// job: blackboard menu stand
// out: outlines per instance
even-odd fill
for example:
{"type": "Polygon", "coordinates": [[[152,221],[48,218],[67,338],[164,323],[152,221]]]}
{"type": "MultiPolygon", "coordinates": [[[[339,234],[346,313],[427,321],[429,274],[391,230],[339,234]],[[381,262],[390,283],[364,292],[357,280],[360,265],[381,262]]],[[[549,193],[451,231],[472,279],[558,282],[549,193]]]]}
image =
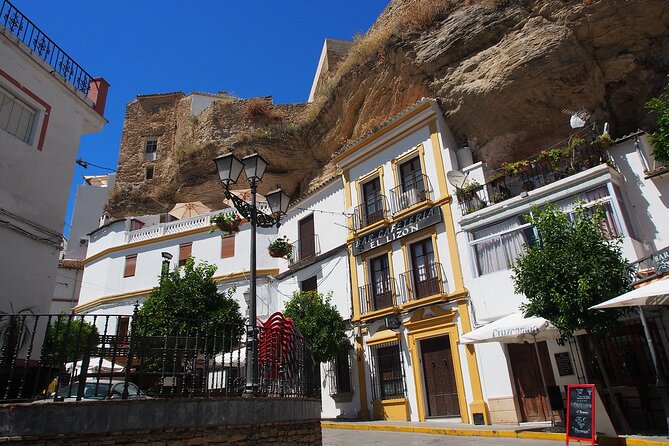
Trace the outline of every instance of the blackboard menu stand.
{"type": "Polygon", "coordinates": [[[593,384],[582,384],[580,385],[568,385],[567,394],[566,444],[568,446],[570,440],[589,440],[593,446],[595,443],[595,388],[593,384]]]}

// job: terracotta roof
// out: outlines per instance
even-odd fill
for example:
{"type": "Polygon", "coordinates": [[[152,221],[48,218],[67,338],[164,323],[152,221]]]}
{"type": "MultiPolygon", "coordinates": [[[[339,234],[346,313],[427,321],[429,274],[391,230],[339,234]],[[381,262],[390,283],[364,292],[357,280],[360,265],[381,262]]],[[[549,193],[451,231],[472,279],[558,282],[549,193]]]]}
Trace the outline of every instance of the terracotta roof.
{"type": "Polygon", "coordinates": [[[63,260],[59,260],[58,267],[61,268],[81,270],[85,269],[84,268],[84,260],[82,259],[61,259],[63,260]]]}

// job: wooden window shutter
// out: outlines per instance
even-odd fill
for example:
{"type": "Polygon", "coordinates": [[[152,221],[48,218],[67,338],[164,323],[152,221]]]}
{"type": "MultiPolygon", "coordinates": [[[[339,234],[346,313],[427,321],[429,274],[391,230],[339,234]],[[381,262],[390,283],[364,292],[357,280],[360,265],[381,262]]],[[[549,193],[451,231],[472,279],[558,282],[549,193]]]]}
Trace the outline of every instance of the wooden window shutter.
{"type": "Polygon", "coordinates": [[[137,256],[137,254],[132,254],[134,255],[130,255],[126,256],[125,261],[124,277],[130,277],[135,275],[137,256]]]}
{"type": "Polygon", "coordinates": [[[179,266],[181,266],[185,265],[187,259],[191,256],[192,250],[192,243],[187,243],[183,244],[179,244],[179,266]]]}
{"type": "Polygon", "coordinates": [[[234,234],[229,236],[221,238],[221,258],[227,258],[234,257],[235,251],[235,238],[234,234]]]}

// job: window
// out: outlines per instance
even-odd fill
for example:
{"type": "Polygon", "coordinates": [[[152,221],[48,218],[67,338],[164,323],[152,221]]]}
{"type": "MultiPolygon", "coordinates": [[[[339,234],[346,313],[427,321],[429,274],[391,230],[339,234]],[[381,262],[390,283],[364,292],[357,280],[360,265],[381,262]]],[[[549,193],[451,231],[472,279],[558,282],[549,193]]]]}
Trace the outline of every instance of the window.
{"type": "Polygon", "coordinates": [[[425,190],[425,186],[424,177],[422,173],[419,156],[399,165],[399,170],[402,192],[406,193],[412,191],[416,191],[416,203],[410,203],[415,204],[419,201],[424,200],[425,190]]]}
{"type": "Polygon", "coordinates": [[[317,276],[313,276],[301,282],[300,286],[301,290],[302,291],[306,292],[307,291],[312,291],[317,292],[317,276]]]}
{"type": "Polygon", "coordinates": [[[381,192],[380,179],[377,177],[363,185],[363,226],[369,225],[384,218],[384,212],[383,199],[381,192]]]}
{"type": "Polygon", "coordinates": [[[516,216],[501,222],[476,231],[472,232],[473,241],[471,243],[475,260],[476,272],[480,276],[494,272],[509,269],[515,260],[523,252],[525,244],[531,246],[535,241],[534,231],[530,224],[525,222],[525,216],[516,216]]]}
{"type": "Polygon", "coordinates": [[[178,263],[179,267],[184,266],[188,258],[191,257],[192,251],[192,242],[181,244],[179,246],[179,261],[178,263]]]}
{"type": "Polygon", "coordinates": [[[331,362],[330,385],[330,390],[331,394],[337,394],[352,392],[350,376],[350,359],[349,352],[345,351],[337,355],[337,357],[331,362]]]}
{"type": "Polygon", "coordinates": [[[31,137],[36,115],[36,111],[4,89],[0,88],[0,128],[24,142],[29,144],[31,137]]]}
{"type": "Polygon", "coordinates": [[[234,234],[227,236],[221,238],[221,258],[227,258],[234,257],[235,251],[235,236],[234,234]]]}
{"type": "Polygon", "coordinates": [[[132,254],[134,255],[130,255],[126,256],[125,260],[124,277],[131,277],[135,275],[137,259],[137,254],[132,254]]]}
{"type": "Polygon", "coordinates": [[[405,397],[404,381],[402,359],[398,341],[371,346],[370,349],[370,355],[372,379],[372,394],[373,400],[400,398],[405,397]]]}
{"type": "Polygon", "coordinates": [[[383,255],[370,259],[369,263],[370,271],[370,276],[369,293],[371,296],[372,311],[393,306],[393,299],[388,256],[384,253],[383,255]]]}
{"type": "Polygon", "coordinates": [[[156,159],[157,145],[157,139],[148,139],[145,144],[144,160],[147,161],[152,161],[156,159]]]}
{"type": "Polygon", "coordinates": [[[410,246],[411,261],[412,267],[411,278],[413,285],[414,298],[418,299],[432,295],[437,294],[441,291],[440,282],[439,266],[435,262],[434,252],[431,237],[412,244],[410,246]]]}
{"type": "Polygon", "coordinates": [[[298,225],[299,227],[299,235],[298,252],[295,260],[297,261],[310,258],[316,256],[316,249],[314,225],[314,218],[312,214],[299,221],[298,225]]]}
{"type": "Polygon", "coordinates": [[[154,167],[152,166],[147,166],[146,168],[145,175],[145,179],[148,180],[152,179],[154,175],[154,167]]]}

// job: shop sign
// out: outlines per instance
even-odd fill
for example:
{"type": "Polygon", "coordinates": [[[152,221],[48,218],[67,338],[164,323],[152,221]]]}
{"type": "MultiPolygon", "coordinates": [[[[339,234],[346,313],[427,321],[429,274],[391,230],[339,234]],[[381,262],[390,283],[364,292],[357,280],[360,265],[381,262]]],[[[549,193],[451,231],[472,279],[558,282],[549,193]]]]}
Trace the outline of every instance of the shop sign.
{"type": "Polygon", "coordinates": [[[442,221],[441,209],[438,207],[432,207],[412,214],[400,220],[389,226],[384,227],[356,239],[353,245],[353,255],[359,255],[367,251],[407,236],[438,223],[442,221]]]}

